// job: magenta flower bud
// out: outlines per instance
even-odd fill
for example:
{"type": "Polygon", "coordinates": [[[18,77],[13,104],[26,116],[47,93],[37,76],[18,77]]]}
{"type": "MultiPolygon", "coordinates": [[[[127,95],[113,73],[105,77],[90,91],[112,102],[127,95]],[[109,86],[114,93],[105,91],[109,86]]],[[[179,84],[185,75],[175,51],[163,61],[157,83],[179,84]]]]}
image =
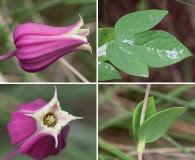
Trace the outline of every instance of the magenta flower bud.
{"type": "Polygon", "coordinates": [[[79,19],[74,25],[65,27],[55,27],[39,24],[33,23],[29,23],[23,24],[17,27],[14,31],[13,36],[15,45],[17,50],[11,52],[5,55],[0,56],[0,60],[2,60],[15,56],[18,58],[21,68],[29,72],[35,72],[40,71],[44,69],[63,56],[71,52],[78,50],[86,50],[92,53],[90,44],[87,41],[86,37],[89,33],[89,29],[80,29],[83,24],[83,19],[79,15],[79,19]]]}
{"type": "Polygon", "coordinates": [[[55,89],[55,93],[53,99],[48,103],[41,99],[38,99],[34,101],[29,103],[21,104],[18,111],[13,112],[11,121],[7,126],[11,139],[12,144],[18,146],[17,152],[22,154],[26,154],[35,159],[40,160],[49,156],[50,155],[55,155],[59,153],[61,149],[63,149],[66,145],[66,141],[69,129],[69,123],[77,119],[81,119],[81,117],[76,117],[67,113],[67,112],[61,110],[59,102],[57,98],[57,93],[55,89]]]}

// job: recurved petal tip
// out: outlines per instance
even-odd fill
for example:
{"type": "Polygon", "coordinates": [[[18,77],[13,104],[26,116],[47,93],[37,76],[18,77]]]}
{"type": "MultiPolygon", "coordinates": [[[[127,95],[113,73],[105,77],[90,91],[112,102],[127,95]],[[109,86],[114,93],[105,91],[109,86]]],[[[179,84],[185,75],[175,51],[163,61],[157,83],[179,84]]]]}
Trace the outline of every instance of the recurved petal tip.
{"type": "Polygon", "coordinates": [[[83,117],[76,117],[76,119],[83,119],[83,117]]]}
{"type": "Polygon", "coordinates": [[[83,36],[87,36],[89,33],[89,29],[79,29],[78,31],[78,35],[83,36]]]}
{"type": "Polygon", "coordinates": [[[89,43],[88,44],[84,44],[76,48],[76,50],[85,50],[89,52],[93,55],[92,50],[92,49],[89,43]]]}
{"type": "Polygon", "coordinates": [[[80,29],[84,24],[84,22],[81,16],[79,14],[79,18],[77,22],[71,26],[68,26],[67,28],[67,32],[63,34],[65,35],[63,36],[70,36],[78,34],[78,33],[80,29]]]}

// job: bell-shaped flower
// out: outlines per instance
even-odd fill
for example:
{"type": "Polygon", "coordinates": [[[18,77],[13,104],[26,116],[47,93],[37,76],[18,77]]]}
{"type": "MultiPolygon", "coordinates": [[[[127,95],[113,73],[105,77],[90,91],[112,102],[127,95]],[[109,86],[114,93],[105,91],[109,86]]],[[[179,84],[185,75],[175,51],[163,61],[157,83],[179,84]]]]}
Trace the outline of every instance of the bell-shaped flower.
{"type": "Polygon", "coordinates": [[[29,72],[36,72],[40,71],[44,69],[63,56],[71,52],[78,50],[86,50],[92,53],[90,44],[88,42],[86,37],[89,33],[89,29],[79,29],[84,25],[83,20],[79,15],[79,19],[74,25],[65,27],[56,27],[33,23],[28,23],[20,25],[14,30],[13,36],[15,45],[17,49],[16,50],[1,56],[0,55],[0,60],[8,59],[9,58],[15,56],[18,58],[21,68],[29,72]]]}
{"type": "MultiPolygon", "coordinates": [[[[15,152],[15,153],[26,154],[35,159],[40,160],[49,156],[58,154],[66,145],[66,141],[69,129],[69,123],[77,119],[81,119],[81,117],[76,117],[67,113],[68,112],[62,111],[57,97],[57,93],[55,89],[55,93],[53,99],[48,103],[41,99],[38,99],[29,103],[21,104],[18,111],[13,112],[11,121],[7,126],[11,139],[12,144],[19,146],[15,152]]],[[[8,155],[5,160],[11,159],[10,157],[16,156],[12,153],[10,153],[14,155],[8,155]]]]}

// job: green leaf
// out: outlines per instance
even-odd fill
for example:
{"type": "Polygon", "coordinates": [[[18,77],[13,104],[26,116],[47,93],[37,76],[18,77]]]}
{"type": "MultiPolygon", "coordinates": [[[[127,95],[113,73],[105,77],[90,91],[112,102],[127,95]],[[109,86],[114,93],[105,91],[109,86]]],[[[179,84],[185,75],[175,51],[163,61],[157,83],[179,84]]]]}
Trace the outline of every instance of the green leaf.
{"type": "Polygon", "coordinates": [[[156,68],[168,66],[178,62],[192,55],[188,49],[174,37],[168,33],[163,31],[146,31],[153,27],[162,20],[162,18],[169,12],[161,10],[145,10],[128,14],[119,19],[116,24],[114,29],[112,28],[107,28],[99,29],[98,38],[99,47],[98,50],[98,61],[104,61],[109,60],[112,64],[121,70],[131,75],[139,76],[144,77],[148,77],[149,74],[148,67],[152,67],[156,68]]]}
{"type": "Polygon", "coordinates": [[[136,58],[133,58],[137,56],[128,56],[131,55],[131,52],[124,50],[124,52],[121,51],[121,46],[116,44],[111,44],[107,49],[107,55],[109,59],[112,64],[120,69],[125,72],[132,75],[140,76],[144,77],[148,77],[148,68],[146,64],[136,58]]]}
{"type": "Polygon", "coordinates": [[[98,29],[98,61],[104,61],[108,60],[107,56],[106,55],[106,50],[109,45],[110,44],[115,40],[114,31],[114,29],[112,28],[101,28],[103,29],[98,29]]]}
{"type": "MultiPolygon", "coordinates": [[[[137,135],[138,130],[140,126],[140,121],[141,115],[143,104],[144,101],[141,101],[137,106],[135,109],[133,117],[132,126],[133,132],[136,139],[137,140],[138,140],[137,135]]],[[[144,121],[146,120],[155,114],[156,114],[156,110],[155,106],[154,99],[153,97],[149,97],[148,100],[147,107],[145,115],[144,121]]]]}
{"type": "Polygon", "coordinates": [[[107,63],[103,62],[98,62],[98,80],[101,81],[115,79],[121,79],[121,77],[117,70],[111,65],[107,63]]]}
{"type": "Polygon", "coordinates": [[[119,19],[116,24],[114,29],[114,33],[117,38],[122,37],[132,37],[134,34],[149,30],[150,29],[160,22],[163,18],[168,12],[169,11],[159,10],[146,10],[142,11],[139,11],[128,14],[119,19]]]}
{"type": "Polygon", "coordinates": [[[144,142],[147,143],[152,142],[158,139],[159,138],[167,131],[177,118],[181,112],[183,108],[181,107],[172,107],[174,108],[170,108],[157,113],[149,118],[139,127],[138,132],[138,138],[140,142],[144,142]]]}
{"type": "Polygon", "coordinates": [[[174,37],[168,33],[164,31],[151,31],[143,32],[134,36],[132,40],[134,44],[130,45],[127,42],[125,47],[123,48],[125,49],[137,56],[138,59],[142,61],[146,64],[151,67],[155,67],[155,68],[167,66],[173,64],[182,60],[183,59],[192,55],[188,49],[180,42],[174,37]]]}
{"type": "Polygon", "coordinates": [[[189,50],[181,43],[174,37],[168,33],[163,31],[146,31],[148,32],[143,32],[132,37],[132,39],[126,39],[121,42],[122,41],[116,41],[111,45],[107,48],[113,47],[113,49],[111,50],[107,49],[107,55],[110,61],[117,67],[123,71],[130,74],[140,76],[148,76],[148,66],[156,68],[160,67],[164,67],[175,63],[180,61],[185,58],[191,56],[191,54],[189,50]],[[136,63],[133,67],[132,62],[138,62],[140,63],[136,63]]]}

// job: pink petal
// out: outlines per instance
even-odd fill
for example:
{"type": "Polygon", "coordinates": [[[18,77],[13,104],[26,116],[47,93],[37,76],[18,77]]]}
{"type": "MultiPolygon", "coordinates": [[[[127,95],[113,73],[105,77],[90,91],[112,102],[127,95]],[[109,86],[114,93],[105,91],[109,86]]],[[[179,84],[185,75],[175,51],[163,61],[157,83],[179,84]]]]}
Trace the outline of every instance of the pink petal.
{"type": "Polygon", "coordinates": [[[25,143],[19,147],[19,152],[23,154],[27,154],[33,158],[37,159],[38,160],[42,160],[42,159],[47,157],[50,155],[55,155],[59,153],[61,149],[63,149],[64,148],[66,144],[66,139],[68,134],[69,128],[69,126],[65,126],[67,127],[64,127],[60,134],[58,136],[58,142],[59,140],[58,146],[59,147],[55,148],[55,141],[53,136],[46,134],[43,133],[36,136],[32,139],[25,143]]]}
{"type": "Polygon", "coordinates": [[[24,113],[19,111],[12,113],[12,119],[10,123],[8,124],[7,128],[9,132],[11,138],[12,144],[18,144],[25,140],[25,139],[29,137],[33,134],[34,134],[37,128],[36,121],[31,117],[24,115],[24,113]]]}
{"type": "Polygon", "coordinates": [[[68,52],[70,51],[66,52],[63,50],[64,51],[59,51],[55,53],[57,54],[52,54],[48,57],[44,58],[46,57],[42,57],[41,56],[40,61],[36,60],[32,63],[28,62],[30,63],[27,62],[26,64],[26,61],[19,60],[19,65],[20,63],[21,68],[29,72],[34,72],[39,71],[44,69],[50,65],[58,59],[68,53],[70,53],[68,52]]]}
{"type": "Polygon", "coordinates": [[[21,67],[22,68],[27,71],[30,72],[35,72],[44,69],[50,65],[58,59],[67,54],[75,50],[76,50],[77,47],[86,43],[85,41],[75,38],[67,38],[67,37],[63,39],[63,41],[52,42],[44,44],[38,46],[34,45],[31,47],[27,48],[27,47],[19,49],[18,48],[18,52],[17,56],[19,59],[19,63],[21,67]]]}
{"type": "Polygon", "coordinates": [[[45,106],[47,103],[46,101],[45,103],[45,101],[41,99],[36,99],[38,100],[35,100],[29,103],[24,103],[20,105],[19,110],[24,112],[27,113],[34,113],[34,111],[38,110],[45,106]]]}
{"type": "Polygon", "coordinates": [[[81,39],[72,37],[64,37],[66,38],[57,39],[53,42],[48,42],[43,44],[37,45],[29,45],[22,47],[18,48],[17,54],[16,55],[18,59],[23,60],[35,58],[37,59],[42,56],[46,56],[52,52],[53,52],[64,49],[63,50],[66,52],[66,50],[73,50],[77,47],[83,44],[87,43],[87,42],[81,39]]]}
{"type": "Polygon", "coordinates": [[[60,35],[62,36],[57,36],[53,35],[55,36],[27,36],[18,40],[16,44],[15,44],[18,49],[21,49],[23,47],[27,47],[35,45],[39,45],[47,43],[57,42],[64,41],[68,42],[71,41],[77,41],[85,43],[87,43],[87,39],[83,36],[81,37],[77,36],[77,37],[72,36],[68,36],[60,35]]]}
{"type": "Polygon", "coordinates": [[[70,33],[73,29],[77,28],[79,29],[83,22],[81,16],[78,21],[73,25],[65,27],[57,27],[45,25],[42,24],[32,23],[23,24],[17,27],[14,31],[13,38],[14,36],[14,43],[16,43],[20,38],[24,36],[35,35],[48,35],[46,36],[53,35],[66,34],[70,33]]]}

